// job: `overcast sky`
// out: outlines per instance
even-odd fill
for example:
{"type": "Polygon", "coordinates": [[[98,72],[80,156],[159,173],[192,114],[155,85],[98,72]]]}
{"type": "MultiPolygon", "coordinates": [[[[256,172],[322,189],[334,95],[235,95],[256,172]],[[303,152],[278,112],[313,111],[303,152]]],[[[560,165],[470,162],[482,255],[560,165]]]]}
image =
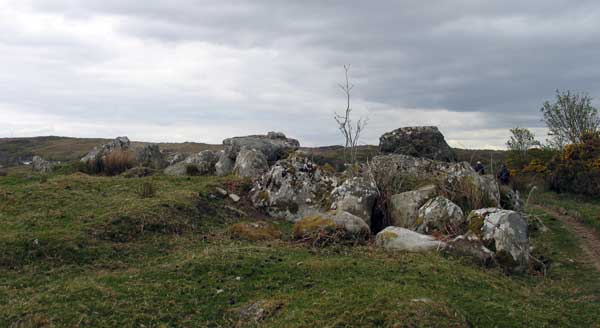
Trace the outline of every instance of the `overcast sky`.
{"type": "Polygon", "coordinates": [[[86,137],[113,137],[127,134],[132,140],[219,143],[228,136],[281,131],[306,145],[341,144],[332,116],[344,107],[344,97],[337,85],[343,78],[343,64],[351,64],[350,78],[354,86],[352,102],[355,116],[370,117],[363,143],[377,144],[381,133],[407,125],[438,125],[452,146],[473,148],[504,147],[509,128],[516,126],[532,127],[540,139],[545,139],[539,109],[544,100],[553,100],[555,89],[572,89],[600,97],[600,1],[551,1],[547,0],[513,1],[338,1],[306,0],[299,1],[97,0],[0,0],[0,137],[55,135],[86,137]]]}

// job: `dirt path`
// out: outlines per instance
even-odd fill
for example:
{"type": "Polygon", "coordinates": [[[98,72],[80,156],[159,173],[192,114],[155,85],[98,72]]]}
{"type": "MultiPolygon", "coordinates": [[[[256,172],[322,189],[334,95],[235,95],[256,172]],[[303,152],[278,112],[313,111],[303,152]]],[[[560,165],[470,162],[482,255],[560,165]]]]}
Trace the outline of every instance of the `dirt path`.
{"type": "Polygon", "coordinates": [[[587,258],[600,273],[600,237],[590,228],[581,223],[571,216],[560,214],[557,210],[538,205],[534,205],[532,206],[543,211],[555,217],[565,224],[569,230],[576,234],[581,241],[581,246],[585,253],[587,258]]]}

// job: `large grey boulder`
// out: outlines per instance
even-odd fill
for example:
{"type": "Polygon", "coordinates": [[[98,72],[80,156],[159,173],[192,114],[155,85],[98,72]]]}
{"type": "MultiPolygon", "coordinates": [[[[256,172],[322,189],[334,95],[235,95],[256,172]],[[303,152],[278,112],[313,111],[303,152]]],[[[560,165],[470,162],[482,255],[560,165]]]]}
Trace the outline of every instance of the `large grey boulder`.
{"type": "Polygon", "coordinates": [[[32,170],[38,172],[47,173],[51,172],[56,165],[60,163],[58,162],[48,161],[39,156],[33,156],[31,163],[32,169],[32,170]]]}
{"type": "Polygon", "coordinates": [[[526,268],[529,260],[529,251],[528,228],[527,222],[520,213],[515,211],[496,208],[485,208],[483,209],[475,210],[471,212],[468,219],[471,232],[480,238],[485,246],[495,251],[498,261],[505,266],[509,266],[517,270],[522,270],[526,268]]]}
{"type": "Polygon", "coordinates": [[[389,189],[394,187],[398,180],[423,184],[433,184],[448,195],[451,200],[460,199],[470,201],[472,208],[480,208],[486,206],[498,207],[500,203],[499,186],[492,176],[479,175],[468,162],[444,162],[398,154],[375,156],[371,163],[372,173],[380,189],[389,189]]]}
{"type": "Polygon", "coordinates": [[[209,150],[206,150],[199,153],[191,155],[184,160],[168,167],[163,171],[167,175],[180,176],[184,176],[189,174],[200,175],[209,175],[214,173],[215,162],[216,163],[218,159],[214,152],[209,150]]]}
{"type": "Polygon", "coordinates": [[[382,153],[394,153],[426,158],[443,161],[456,161],[456,156],[452,150],[446,142],[444,137],[437,127],[433,126],[418,126],[414,127],[405,127],[386,133],[381,136],[379,146],[382,153]]]}
{"type": "Polygon", "coordinates": [[[302,238],[321,233],[333,233],[340,230],[344,232],[344,235],[364,238],[370,235],[370,228],[361,218],[344,211],[331,211],[324,213],[315,213],[309,216],[303,218],[295,222],[293,229],[295,238],[302,238]]]}
{"type": "Polygon", "coordinates": [[[157,144],[148,144],[135,150],[135,155],[137,164],[141,166],[148,167],[156,169],[162,169],[166,167],[168,163],[160,149],[157,144]]]}
{"type": "Polygon", "coordinates": [[[372,181],[364,177],[359,176],[349,178],[340,185],[333,189],[331,193],[331,202],[332,200],[331,210],[337,210],[346,211],[361,218],[370,226],[371,224],[371,217],[374,205],[379,194],[377,187],[372,181]]]}
{"type": "Polygon", "coordinates": [[[88,162],[96,160],[101,160],[107,155],[114,151],[128,150],[130,148],[131,144],[130,140],[126,136],[122,136],[116,138],[108,143],[105,144],[99,147],[98,146],[93,149],[80,160],[83,162],[88,162]]]}
{"type": "Polygon", "coordinates": [[[410,229],[415,229],[417,226],[418,209],[431,198],[435,196],[437,192],[437,189],[435,185],[427,185],[418,189],[397,194],[395,194],[390,197],[389,203],[390,225],[410,229]]]}
{"type": "Polygon", "coordinates": [[[455,235],[459,234],[465,225],[466,219],[461,208],[457,205],[446,198],[441,196],[438,196],[427,201],[424,205],[419,208],[418,213],[417,222],[418,226],[416,231],[422,233],[431,233],[432,231],[436,231],[451,235],[455,235]]]}
{"type": "Polygon", "coordinates": [[[266,135],[257,135],[229,138],[224,140],[223,142],[225,154],[234,160],[243,148],[250,149],[255,149],[263,153],[270,164],[280,159],[286,158],[288,154],[298,149],[300,145],[297,140],[288,138],[282,133],[278,132],[270,132],[266,135]]]}
{"type": "Polygon", "coordinates": [[[441,249],[445,246],[444,242],[437,240],[433,237],[428,235],[424,235],[411,230],[399,227],[389,226],[377,234],[375,239],[376,245],[387,250],[405,251],[414,252],[422,252],[441,249]]]}
{"type": "Polygon", "coordinates": [[[257,179],[251,192],[251,198],[255,207],[263,208],[270,216],[286,218],[293,221],[329,208],[330,193],[336,184],[335,178],[319,168],[316,164],[305,158],[296,157],[278,161],[267,172],[257,179]]]}
{"type": "Polygon", "coordinates": [[[268,170],[269,167],[265,155],[261,152],[254,149],[248,149],[244,148],[238,153],[233,170],[234,173],[241,177],[247,177],[254,178],[258,177],[268,170]]]}
{"type": "Polygon", "coordinates": [[[218,156],[220,157],[215,165],[215,174],[218,176],[224,176],[228,175],[232,173],[235,165],[235,160],[230,158],[224,151],[220,151],[218,156]]]}

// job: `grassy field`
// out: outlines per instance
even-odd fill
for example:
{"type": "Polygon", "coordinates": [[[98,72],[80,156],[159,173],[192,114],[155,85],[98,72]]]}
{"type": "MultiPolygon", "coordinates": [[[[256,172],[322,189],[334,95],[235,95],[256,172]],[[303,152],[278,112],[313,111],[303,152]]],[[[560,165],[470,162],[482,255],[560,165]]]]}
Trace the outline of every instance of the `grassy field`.
{"type": "Polygon", "coordinates": [[[257,322],[240,315],[240,310],[260,300],[266,310],[260,326],[271,327],[600,327],[600,274],[579,261],[580,252],[577,240],[556,220],[543,213],[536,213],[547,225],[549,232],[533,234],[533,242],[537,250],[553,261],[548,275],[507,276],[498,268],[484,269],[466,261],[436,254],[386,253],[369,245],[314,248],[292,241],[290,223],[274,220],[273,226],[282,232],[281,239],[261,241],[245,241],[232,238],[228,227],[237,222],[265,219],[246,204],[235,204],[228,199],[215,199],[209,196],[217,185],[243,194],[248,182],[232,178],[189,177],[177,178],[160,176],[130,179],[87,176],[83,174],[42,176],[14,170],[0,182],[0,327],[205,327],[256,326],[257,322]],[[156,196],[143,198],[139,192],[143,182],[156,186],[156,196]],[[249,214],[241,218],[234,206],[249,214]]]}

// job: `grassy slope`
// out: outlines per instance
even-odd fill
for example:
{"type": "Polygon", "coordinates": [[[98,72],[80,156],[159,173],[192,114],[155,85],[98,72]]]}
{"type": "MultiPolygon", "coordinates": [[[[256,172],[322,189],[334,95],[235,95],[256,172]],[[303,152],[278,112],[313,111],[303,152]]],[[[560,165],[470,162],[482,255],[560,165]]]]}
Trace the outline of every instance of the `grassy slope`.
{"type": "MultiPolygon", "coordinates": [[[[206,196],[212,186],[237,182],[228,178],[182,178],[154,177],[139,179],[110,178],[79,175],[45,177],[13,174],[0,179],[0,327],[18,323],[24,326],[147,326],[232,326],[239,320],[235,309],[259,299],[283,305],[281,309],[263,322],[265,326],[279,327],[336,326],[369,326],[510,327],[537,326],[586,327],[600,324],[600,275],[576,260],[580,253],[575,239],[555,220],[542,216],[551,231],[535,238],[535,245],[555,262],[549,277],[507,277],[498,269],[485,270],[463,261],[434,254],[389,254],[368,246],[340,246],[314,250],[286,239],[268,242],[244,242],[228,238],[227,225],[238,220],[222,206],[231,204],[226,200],[209,200],[206,196]],[[157,197],[142,199],[135,193],[141,182],[150,180],[159,187],[157,197]],[[431,302],[413,302],[418,298],[430,298],[431,302]]],[[[289,236],[289,223],[277,222],[277,226],[289,236]]]]}
{"type": "Polygon", "coordinates": [[[566,209],[568,214],[579,220],[583,223],[593,228],[600,233],[600,199],[595,199],[587,197],[569,194],[560,194],[552,192],[545,192],[534,196],[534,200],[542,204],[542,205],[566,209]]]}

